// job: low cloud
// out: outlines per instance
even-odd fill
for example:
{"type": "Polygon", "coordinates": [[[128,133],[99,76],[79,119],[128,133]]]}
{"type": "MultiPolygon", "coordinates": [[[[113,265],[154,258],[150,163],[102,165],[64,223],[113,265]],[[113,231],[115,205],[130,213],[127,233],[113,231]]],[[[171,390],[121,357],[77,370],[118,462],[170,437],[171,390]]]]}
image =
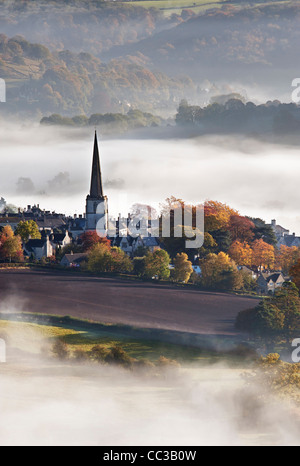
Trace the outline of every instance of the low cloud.
{"type": "MultiPolygon", "coordinates": [[[[238,136],[206,136],[195,139],[165,140],[105,140],[100,142],[101,163],[104,183],[104,191],[109,197],[109,208],[112,216],[121,212],[126,215],[133,203],[152,204],[156,209],[163,200],[172,195],[198,204],[208,198],[228,203],[245,215],[260,217],[269,222],[274,218],[285,227],[300,234],[298,183],[298,173],[300,169],[299,148],[295,146],[268,143],[238,136]]],[[[41,127],[37,132],[35,127],[20,128],[17,132],[14,126],[0,127],[0,151],[6,154],[1,161],[0,179],[1,193],[7,201],[23,207],[27,203],[34,204],[41,203],[46,210],[54,210],[71,214],[84,212],[86,196],[89,192],[92,161],[93,134],[81,131],[41,127]],[[18,192],[16,192],[16,179],[23,177],[18,192]],[[30,195],[33,183],[36,190],[30,195]],[[41,161],[41,148],[43,148],[43,160],[41,161]]]]}
{"type": "Polygon", "coordinates": [[[104,184],[106,188],[111,190],[115,190],[119,189],[120,190],[124,190],[125,188],[125,180],[124,180],[120,178],[118,179],[110,179],[105,181],[104,184]]]}
{"type": "Polygon", "coordinates": [[[17,186],[17,194],[25,195],[29,195],[34,193],[35,191],[35,186],[31,178],[28,178],[20,177],[17,182],[16,184],[17,186]]]}
{"type": "Polygon", "coordinates": [[[48,181],[48,184],[49,190],[54,191],[54,193],[59,192],[65,192],[70,184],[70,174],[67,172],[59,172],[52,180],[48,181]]]}

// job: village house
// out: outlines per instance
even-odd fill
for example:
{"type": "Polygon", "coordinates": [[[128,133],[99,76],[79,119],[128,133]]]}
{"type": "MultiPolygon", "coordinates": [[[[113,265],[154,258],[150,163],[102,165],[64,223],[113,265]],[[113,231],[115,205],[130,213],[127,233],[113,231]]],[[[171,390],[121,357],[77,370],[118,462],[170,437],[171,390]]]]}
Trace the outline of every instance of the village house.
{"type": "Polygon", "coordinates": [[[257,273],[256,273],[252,270],[246,266],[237,266],[238,270],[247,274],[250,276],[251,276],[252,279],[256,280],[258,277],[257,273]]]}
{"type": "Polygon", "coordinates": [[[129,236],[117,236],[114,238],[110,238],[112,246],[121,248],[128,256],[133,257],[139,248],[144,248],[153,253],[157,250],[161,249],[158,239],[153,237],[145,237],[139,236],[136,238],[129,236]]]}
{"type": "Polygon", "coordinates": [[[55,248],[54,250],[53,246],[50,241],[49,235],[45,235],[40,239],[30,239],[24,246],[24,254],[30,258],[34,258],[34,259],[39,261],[43,258],[47,258],[52,257],[55,252],[55,248]]]}
{"type": "Polygon", "coordinates": [[[280,248],[280,246],[295,247],[300,247],[300,237],[297,237],[294,232],[292,235],[285,235],[278,240],[277,247],[280,248]]]}
{"type": "Polygon", "coordinates": [[[74,218],[69,219],[68,226],[68,230],[73,239],[76,240],[85,232],[86,226],[86,221],[85,216],[81,215],[77,216],[75,213],[74,218]]]}
{"type": "Polygon", "coordinates": [[[282,286],[286,281],[286,279],[282,273],[283,272],[277,272],[273,273],[260,273],[260,274],[257,280],[257,290],[259,294],[267,295],[270,294],[274,294],[277,289],[282,287],[282,286]]]}
{"type": "Polygon", "coordinates": [[[276,219],[273,219],[269,225],[270,226],[271,226],[276,236],[277,240],[278,240],[283,237],[285,236],[283,235],[289,235],[290,231],[286,229],[280,225],[278,225],[276,219]]]}
{"type": "Polygon", "coordinates": [[[75,253],[71,252],[70,254],[65,254],[60,263],[61,266],[66,267],[79,267],[83,264],[81,263],[87,262],[88,256],[86,253],[75,253]]]}
{"type": "Polygon", "coordinates": [[[128,236],[118,236],[114,238],[110,238],[112,246],[121,248],[127,255],[131,257],[133,254],[133,243],[134,239],[132,237],[128,236]]]}
{"type": "Polygon", "coordinates": [[[53,249],[62,248],[72,243],[72,238],[70,235],[68,231],[64,232],[66,233],[58,233],[52,232],[50,236],[50,241],[53,247],[53,249]]]}
{"type": "Polygon", "coordinates": [[[281,246],[294,247],[300,247],[300,238],[298,235],[297,237],[295,233],[290,234],[290,231],[281,226],[277,224],[276,219],[272,220],[270,225],[271,225],[277,239],[277,247],[280,248],[281,246]]]}
{"type": "Polygon", "coordinates": [[[7,213],[3,215],[0,215],[0,228],[7,226],[9,226],[11,227],[13,231],[15,231],[20,221],[20,219],[12,214],[7,213]]]}
{"type": "Polygon", "coordinates": [[[152,253],[160,249],[161,249],[158,239],[154,237],[144,237],[140,236],[133,240],[132,248],[133,250],[133,255],[137,250],[139,248],[145,248],[149,250],[152,253]]]}
{"type": "Polygon", "coordinates": [[[55,212],[46,211],[40,209],[39,205],[33,205],[35,206],[28,205],[26,209],[19,208],[18,212],[14,213],[9,211],[6,206],[1,212],[0,219],[0,227],[11,226],[14,232],[18,224],[22,221],[28,221],[32,220],[36,222],[40,231],[58,229],[62,231],[67,229],[67,219],[63,214],[59,214],[55,212]]]}

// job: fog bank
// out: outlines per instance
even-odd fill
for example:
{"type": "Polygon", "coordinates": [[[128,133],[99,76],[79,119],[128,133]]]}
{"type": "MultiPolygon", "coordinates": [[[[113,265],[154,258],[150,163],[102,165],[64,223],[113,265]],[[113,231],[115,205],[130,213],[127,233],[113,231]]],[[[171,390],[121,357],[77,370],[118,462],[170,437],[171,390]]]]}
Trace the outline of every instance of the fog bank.
{"type": "Polygon", "coordinates": [[[0,433],[0,445],[90,445],[125,446],[152,445],[156,446],[201,445],[299,445],[300,425],[295,411],[290,411],[281,403],[272,401],[262,402],[259,390],[245,389],[239,371],[222,367],[195,369],[183,369],[178,372],[169,372],[159,378],[132,374],[121,370],[104,367],[57,366],[40,363],[40,367],[20,367],[1,370],[0,401],[1,418],[0,433]]]}
{"type": "MultiPolygon", "coordinates": [[[[298,192],[298,174],[300,167],[299,148],[256,141],[239,137],[208,136],[191,140],[108,140],[100,141],[101,160],[105,193],[109,196],[110,212],[115,215],[120,212],[127,214],[131,205],[137,202],[151,204],[155,207],[167,197],[173,195],[195,203],[210,199],[226,202],[243,214],[262,218],[269,222],[274,217],[285,227],[300,234],[300,220],[298,192]]],[[[93,132],[29,126],[20,128],[5,125],[0,128],[0,150],[1,154],[0,193],[8,202],[23,207],[27,204],[39,203],[42,208],[71,214],[84,212],[85,198],[89,190],[93,143],[93,132]]]]}

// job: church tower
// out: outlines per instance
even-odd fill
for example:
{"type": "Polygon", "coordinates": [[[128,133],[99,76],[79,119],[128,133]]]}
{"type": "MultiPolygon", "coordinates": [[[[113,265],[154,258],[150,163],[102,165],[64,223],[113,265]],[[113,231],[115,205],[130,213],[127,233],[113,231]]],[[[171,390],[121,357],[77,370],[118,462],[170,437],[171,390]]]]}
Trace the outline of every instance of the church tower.
{"type": "Polygon", "coordinates": [[[90,193],[87,197],[86,202],[86,231],[97,231],[100,235],[105,236],[107,235],[108,225],[108,199],[103,193],[102,176],[101,172],[99,152],[98,145],[97,132],[95,132],[94,146],[91,181],[90,193]]]}

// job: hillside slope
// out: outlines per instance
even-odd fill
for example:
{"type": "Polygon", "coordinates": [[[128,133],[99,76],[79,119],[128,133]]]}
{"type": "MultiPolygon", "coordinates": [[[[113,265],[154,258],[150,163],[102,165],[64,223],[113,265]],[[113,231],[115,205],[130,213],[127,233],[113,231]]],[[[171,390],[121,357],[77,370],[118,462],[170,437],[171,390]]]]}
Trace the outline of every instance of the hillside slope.
{"type": "Polygon", "coordinates": [[[259,81],[264,83],[270,79],[271,85],[288,75],[288,80],[298,75],[299,44],[300,36],[300,2],[288,2],[286,3],[270,4],[253,7],[236,8],[231,5],[225,5],[222,9],[210,11],[203,15],[194,17],[172,29],[160,33],[134,44],[117,47],[110,51],[110,55],[118,56],[142,54],[151,60],[152,66],[174,75],[178,75],[184,72],[197,81],[205,79],[212,79],[216,82],[224,80],[237,81],[245,80],[249,82],[259,81]]]}

